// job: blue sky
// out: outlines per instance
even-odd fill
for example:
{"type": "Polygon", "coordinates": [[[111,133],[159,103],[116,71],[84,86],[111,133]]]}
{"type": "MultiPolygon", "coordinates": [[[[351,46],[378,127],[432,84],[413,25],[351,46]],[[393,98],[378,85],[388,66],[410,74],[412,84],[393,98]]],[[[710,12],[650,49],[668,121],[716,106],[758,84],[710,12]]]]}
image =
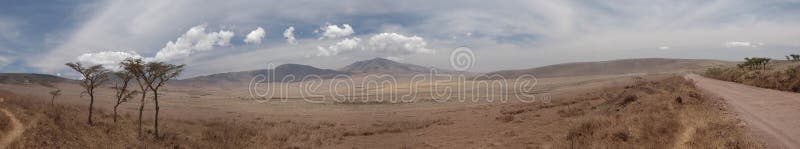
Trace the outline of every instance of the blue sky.
{"type": "Polygon", "coordinates": [[[0,6],[0,72],[22,72],[72,75],[63,63],[76,61],[97,64],[111,64],[123,57],[141,57],[146,59],[188,64],[185,77],[223,72],[262,69],[268,64],[298,63],[334,69],[359,60],[383,57],[403,62],[448,69],[450,52],[461,46],[469,47],[475,54],[477,63],[469,71],[482,72],[507,69],[519,69],[566,62],[652,57],[736,60],[750,56],[760,56],[778,58],[790,53],[800,53],[800,0],[767,0],[749,1],[727,0],[705,1],[683,0],[647,1],[622,0],[606,1],[488,1],[478,0],[432,1],[413,0],[405,1],[359,1],[355,0],[307,1],[247,1],[241,0],[219,1],[176,0],[170,1],[145,0],[139,1],[5,1],[0,6]],[[244,42],[248,35],[259,27],[265,31],[263,35],[249,40],[261,42],[244,42]],[[284,33],[289,27],[293,27],[294,43],[289,43],[284,33]]]}

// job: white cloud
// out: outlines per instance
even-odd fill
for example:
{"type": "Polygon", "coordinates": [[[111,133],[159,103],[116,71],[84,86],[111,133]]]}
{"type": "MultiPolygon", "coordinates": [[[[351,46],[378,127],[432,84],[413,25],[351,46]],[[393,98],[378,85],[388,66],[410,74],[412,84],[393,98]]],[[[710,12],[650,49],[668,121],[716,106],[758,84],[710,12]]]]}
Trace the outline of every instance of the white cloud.
{"type": "Polygon", "coordinates": [[[341,52],[347,51],[354,50],[360,47],[361,39],[357,37],[352,37],[354,38],[348,38],[341,41],[333,45],[327,47],[323,47],[317,46],[318,52],[317,56],[331,56],[339,54],[341,52]]]}
{"type": "Polygon", "coordinates": [[[262,41],[261,40],[265,37],[266,33],[263,28],[259,27],[258,28],[252,31],[248,34],[247,34],[245,39],[244,40],[245,43],[257,44],[261,44],[262,41]]]}
{"type": "Polygon", "coordinates": [[[354,33],[354,31],[352,27],[348,24],[342,24],[342,25],[341,29],[339,26],[335,25],[328,25],[319,29],[322,33],[322,36],[319,38],[322,39],[328,38],[329,39],[335,38],[348,36],[354,33]]]}
{"type": "MultiPolygon", "coordinates": [[[[800,47],[800,22],[798,10],[780,7],[794,2],[790,0],[766,1],[625,1],[626,5],[618,5],[619,1],[516,1],[510,2],[460,1],[455,3],[447,1],[319,1],[312,4],[301,1],[249,1],[243,0],[198,2],[189,0],[147,1],[112,1],[93,4],[83,21],[66,28],[54,24],[55,36],[49,37],[52,42],[40,48],[33,47],[28,49],[46,49],[22,55],[30,58],[18,59],[43,73],[67,70],[62,64],[94,49],[142,49],[137,52],[151,56],[163,47],[166,41],[173,40],[199,21],[211,24],[229,24],[233,26],[256,26],[264,24],[291,24],[298,27],[298,39],[303,26],[319,25],[320,21],[350,20],[353,27],[370,26],[367,30],[359,30],[363,44],[369,43],[369,35],[385,32],[392,32],[425,37],[429,48],[451,48],[461,46],[487,50],[480,55],[482,60],[472,71],[492,71],[502,69],[519,69],[564,62],[609,59],[624,57],[725,58],[736,60],[753,54],[744,52],[715,53],[714,49],[723,48],[722,42],[755,40],[777,47],[800,47]],[[683,50],[698,50],[695,54],[677,53],[665,53],[654,50],[639,50],[656,48],[667,42],[670,47],[683,50]],[[384,30],[376,27],[381,24],[400,23],[401,30],[384,30]],[[260,9],[266,5],[288,9],[260,9]],[[466,32],[473,32],[473,38],[464,38],[466,32]],[[458,40],[445,39],[449,35],[457,36],[458,40]],[[520,46],[514,44],[534,42],[534,44],[520,46]],[[562,55],[575,55],[568,58],[556,58],[562,55]],[[580,54],[587,52],[598,53],[594,55],[580,54]],[[497,43],[498,39],[511,41],[497,43]],[[518,39],[525,39],[529,34],[531,41],[518,39]],[[233,14],[219,12],[238,12],[233,14]]],[[[302,55],[308,54],[315,55],[318,44],[325,47],[352,35],[331,41],[323,40],[300,41],[299,45],[279,45],[266,50],[255,50],[256,46],[240,47],[249,48],[230,53],[219,50],[212,56],[192,61],[186,71],[204,74],[228,71],[234,66],[260,66],[265,59],[292,59],[294,63],[319,64],[329,67],[338,67],[350,63],[335,57],[302,59],[302,55]],[[220,62],[213,70],[207,65],[191,65],[195,63],[207,63],[211,61],[220,62]],[[253,51],[271,51],[243,59],[253,51]],[[272,55],[279,46],[281,55],[272,55]],[[293,54],[301,55],[297,58],[286,56],[293,54]]],[[[407,61],[446,67],[450,64],[437,58],[426,58],[406,56],[407,61]]],[[[446,52],[439,52],[425,57],[449,56],[446,52]]],[[[780,55],[781,50],[771,50],[763,54],[780,55]]],[[[41,36],[29,36],[23,32],[22,38],[37,39],[41,36]]]]}
{"type": "Polygon", "coordinates": [[[365,51],[380,53],[386,55],[396,55],[419,54],[433,54],[435,51],[426,47],[427,43],[423,38],[416,36],[407,36],[395,33],[382,33],[371,36],[366,42],[362,42],[360,38],[355,37],[345,39],[333,45],[326,47],[318,47],[318,56],[332,56],[340,53],[359,49],[365,51]]]}
{"type": "Polygon", "coordinates": [[[85,63],[91,65],[98,65],[98,64],[102,65],[107,69],[114,71],[120,71],[121,69],[119,63],[128,58],[141,58],[141,56],[134,52],[109,51],[102,51],[104,52],[85,53],[77,57],[78,62],[85,63]]]}
{"type": "Polygon", "coordinates": [[[205,30],[207,25],[203,24],[191,28],[175,41],[169,41],[164,48],[157,52],[154,57],[143,57],[135,52],[107,51],[84,53],[77,57],[76,61],[92,65],[102,64],[106,68],[115,71],[120,71],[119,63],[127,58],[141,58],[147,61],[168,61],[187,57],[196,51],[205,51],[212,50],[216,46],[227,46],[230,44],[230,40],[234,34],[233,32],[221,30],[222,31],[207,33],[205,30]]]}
{"type": "Polygon", "coordinates": [[[403,58],[391,56],[387,57],[384,58],[390,60],[395,61],[402,61],[403,59],[403,58]]]}
{"type": "Polygon", "coordinates": [[[11,63],[12,61],[12,60],[6,57],[2,56],[0,56],[0,68],[1,68],[11,63]]]}
{"type": "Polygon", "coordinates": [[[757,47],[765,45],[763,44],[765,43],[757,42],[759,43],[744,41],[731,41],[723,44],[723,46],[728,47],[732,47],[730,48],[737,47],[757,47]]]}
{"type": "Polygon", "coordinates": [[[427,43],[423,38],[416,36],[412,36],[410,37],[395,33],[381,33],[371,37],[368,44],[369,50],[393,53],[404,54],[431,54],[436,53],[432,50],[427,48],[426,49],[427,43]]]}
{"type": "Polygon", "coordinates": [[[661,46],[657,48],[660,50],[668,50],[672,48],[668,46],[667,46],[661,46]]]}
{"type": "Polygon", "coordinates": [[[169,41],[164,48],[157,52],[154,58],[147,60],[162,61],[167,61],[187,57],[194,52],[199,51],[205,51],[212,50],[216,46],[227,46],[230,44],[230,40],[234,33],[230,31],[220,30],[219,32],[215,32],[207,33],[205,24],[193,27],[175,41],[169,41]]]}
{"type": "Polygon", "coordinates": [[[293,26],[288,27],[283,33],[283,36],[287,39],[287,43],[294,45],[298,44],[294,36],[294,30],[295,30],[293,26]]]}

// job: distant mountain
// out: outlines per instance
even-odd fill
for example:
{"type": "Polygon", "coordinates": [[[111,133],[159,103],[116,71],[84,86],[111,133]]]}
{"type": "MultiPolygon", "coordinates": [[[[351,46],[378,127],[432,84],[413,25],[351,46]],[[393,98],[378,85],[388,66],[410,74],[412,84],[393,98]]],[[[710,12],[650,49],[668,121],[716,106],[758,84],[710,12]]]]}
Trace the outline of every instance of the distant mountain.
{"type": "Polygon", "coordinates": [[[356,62],[339,69],[339,71],[348,72],[354,74],[412,74],[429,73],[431,67],[428,67],[410,64],[401,63],[386,59],[382,58],[374,58],[374,59],[359,61],[356,62]]]}
{"type": "Polygon", "coordinates": [[[284,64],[272,69],[267,69],[247,71],[235,72],[222,73],[203,76],[180,80],[179,82],[203,82],[210,83],[233,82],[249,82],[255,77],[261,74],[267,77],[267,82],[289,82],[300,81],[305,77],[311,75],[317,75],[324,79],[331,78],[337,75],[346,75],[349,73],[326,69],[322,69],[306,65],[294,64],[284,64]],[[289,76],[294,76],[294,80],[283,80],[283,78],[289,76]]]}
{"type": "Polygon", "coordinates": [[[45,86],[49,86],[53,87],[51,83],[54,83],[68,81],[70,80],[61,77],[45,74],[23,73],[0,73],[0,83],[5,84],[39,84],[45,86]]]}
{"type": "Polygon", "coordinates": [[[488,73],[487,75],[500,75],[506,78],[511,78],[526,74],[532,75],[536,77],[560,77],[577,76],[600,75],[626,74],[631,73],[652,73],[677,72],[695,70],[700,70],[711,67],[717,66],[730,65],[735,64],[732,62],[715,60],[693,59],[677,59],[655,58],[644,58],[640,59],[628,59],[593,62],[582,62],[558,64],[534,68],[517,70],[507,70],[488,73]]]}

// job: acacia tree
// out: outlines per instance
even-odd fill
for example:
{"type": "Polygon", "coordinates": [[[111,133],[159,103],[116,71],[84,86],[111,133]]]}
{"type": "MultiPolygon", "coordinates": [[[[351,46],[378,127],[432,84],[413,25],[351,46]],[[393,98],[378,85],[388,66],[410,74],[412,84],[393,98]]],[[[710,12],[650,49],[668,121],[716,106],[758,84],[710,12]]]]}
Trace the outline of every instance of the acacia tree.
{"type": "Polygon", "coordinates": [[[756,69],[767,69],[767,66],[771,60],[770,58],[753,57],[751,58],[745,58],[745,62],[741,64],[737,64],[739,68],[751,70],[756,69]]]}
{"type": "Polygon", "coordinates": [[[93,124],[92,117],[93,110],[94,92],[96,88],[101,86],[104,82],[108,80],[107,74],[109,71],[101,66],[103,65],[95,65],[88,67],[83,67],[82,64],[76,62],[74,63],[66,63],[66,65],[73,69],[82,75],[83,79],[80,85],[85,89],[85,93],[89,94],[90,100],[88,122],[90,126],[93,124]]]}
{"type": "Polygon", "coordinates": [[[159,88],[165,85],[166,82],[172,79],[177,77],[183,70],[184,65],[178,65],[170,64],[162,62],[149,62],[146,67],[148,73],[152,75],[153,79],[147,83],[150,89],[153,93],[153,99],[155,104],[155,108],[154,135],[158,138],[158,123],[159,111],[160,107],[159,106],[158,95],[159,88]]]}
{"type": "Polygon", "coordinates": [[[142,118],[145,101],[147,94],[146,94],[149,89],[147,83],[148,82],[152,82],[153,77],[152,77],[151,73],[147,72],[145,65],[142,59],[136,59],[130,58],[121,62],[122,67],[129,73],[133,76],[133,79],[136,79],[138,87],[140,88],[141,96],[138,119],[138,134],[141,138],[142,130],[142,118]]]}
{"type": "Polygon", "coordinates": [[[57,90],[49,92],[50,95],[52,95],[51,101],[51,105],[54,105],[54,100],[56,97],[61,95],[61,91],[62,90],[58,89],[57,90]]]}
{"type": "Polygon", "coordinates": [[[135,76],[131,73],[128,71],[124,71],[120,72],[115,72],[114,75],[121,80],[119,81],[121,82],[116,82],[115,86],[111,87],[115,90],[116,103],[113,109],[113,119],[116,124],[117,121],[117,111],[118,107],[121,103],[126,102],[130,99],[133,98],[134,95],[139,93],[139,91],[133,90],[129,90],[128,88],[130,80],[134,78],[135,76]]]}

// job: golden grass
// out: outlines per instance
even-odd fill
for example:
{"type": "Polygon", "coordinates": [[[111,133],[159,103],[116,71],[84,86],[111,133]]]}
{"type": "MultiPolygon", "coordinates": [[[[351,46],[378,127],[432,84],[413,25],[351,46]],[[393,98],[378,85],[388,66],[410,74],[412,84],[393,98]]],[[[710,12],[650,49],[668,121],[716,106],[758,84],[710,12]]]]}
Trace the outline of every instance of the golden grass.
{"type": "Polygon", "coordinates": [[[0,112],[0,136],[4,136],[10,129],[11,131],[11,119],[4,114],[5,113],[0,112]]]}
{"type": "Polygon", "coordinates": [[[680,77],[673,77],[659,81],[645,81],[619,89],[610,89],[589,94],[571,101],[565,101],[559,104],[568,105],[558,112],[563,117],[570,117],[574,122],[563,139],[556,143],[558,148],[762,148],[760,144],[751,138],[742,126],[738,126],[738,121],[720,109],[719,101],[713,100],[697,91],[691,82],[687,81],[680,77]]]}
{"type": "Polygon", "coordinates": [[[259,118],[252,120],[222,119],[198,120],[184,120],[164,119],[160,129],[164,130],[161,138],[152,138],[152,121],[146,120],[144,126],[146,133],[141,138],[137,136],[137,131],[136,119],[130,115],[122,115],[118,123],[113,123],[111,114],[100,110],[95,110],[96,120],[94,126],[89,126],[85,123],[87,110],[83,107],[57,105],[53,106],[43,100],[29,100],[36,97],[24,96],[17,98],[13,95],[5,94],[0,96],[8,99],[0,107],[10,110],[20,119],[27,129],[20,139],[11,144],[8,148],[319,148],[332,145],[340,144],[345,137],[358,136],[365,136],[388,133],[397,133],[422,129],[436,125],[449,125],[453,123],[447,119],[385,121],[368,124],[364,127],[350,127],[330,122],[302,122],[286,120],[280,121],[263,120],[259,118]]]}
{"type": "Polygon", "coordinates": [[[794,92],[800,92],[800,65],[791,62],[787,62],[782,64],[774,64],[766,69],[751,70],[735,68],[710,68],[703,74],[704,76],[720,80],[735,82],[759,87],[794,92]]]}
{"type": "MultiPolygon", "coordinates": [[[[509,127],[509,132],[498,132],[510,136],[526,136],[530,133],[511,131],[511,126],[534,125],[526,122],[549,117],[557,127],[540,127],[547,130],[541,139],[528,142],[544,146],[538,147],[570,148],[760,148],[760,144],[752,140],[737,120],[724,113],[720,102],[697,91],[691,83],[679,77],[665,78],[661,77],[655,81],[638,79],[636,84],[623,87],[612,87],[596,90],[591,93],[575,98],[553,100],[547,104],[509,104],[488,120],[502,122],[497,127],[509,127]]],[[[92,127],[85,124],[87,109],[83,106],[50,105],[47,99],[35,99],[36,97],[19,97],[0,91],[0,98],[8,99],[0,107],[10,111],[26,125],[27,131],[8,148],[326,148],[368,137],[387,137],[391,135],[463,126],[464,120],[457,117],[438,118],[426,117],[380,121],[368,121],[358,125],[330,122],[305,122],[284,120],[242,119],[177,120],[171,119],[162,119],[165,123],[161,126],[163,138],[153,138],[149,131],[142,139],[136,136],[136,119],[128,115],[123,115],[118,123],[113,123],[109,114],[100,110],[95,118],[97,123],[92,127]]],[[[143,128],[152,129],[152,123],[148,120],[143,128]]],[[[377,104],[373,103],[335,103],[340,104],[377,104]]]]}

